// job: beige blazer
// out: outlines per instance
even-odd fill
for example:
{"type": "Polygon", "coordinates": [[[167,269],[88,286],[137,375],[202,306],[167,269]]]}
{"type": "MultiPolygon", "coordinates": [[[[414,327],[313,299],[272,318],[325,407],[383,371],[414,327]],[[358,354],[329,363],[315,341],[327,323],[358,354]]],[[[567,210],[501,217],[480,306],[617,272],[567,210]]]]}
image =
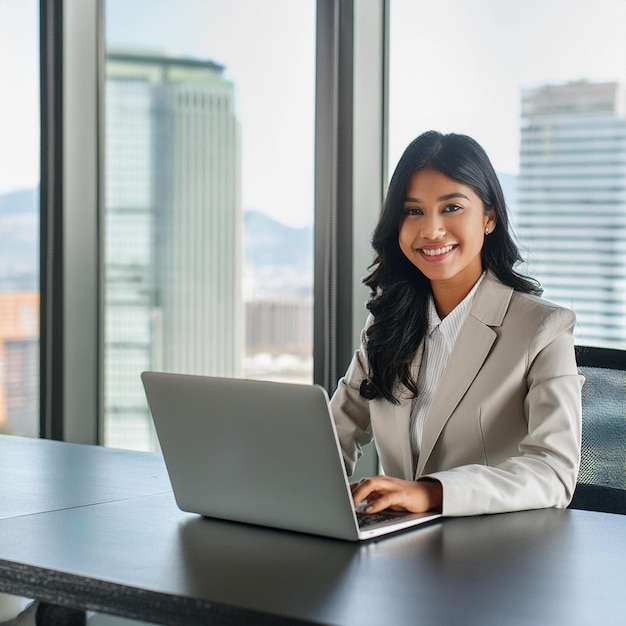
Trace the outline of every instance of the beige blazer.
{"type": "MultiPolygon", "coordinates": [[[[450,516],[469,515],[548,507],[566,507],[573,496],[580,460],[582,376],[577,371],[573,344],[574,313],[535,296],[519,293],[501,283],[489,272],[479,287],[468,316],[459,334],[437,392],[425,420],[419,460],[414,473],[410,446],[409,427],[412,399],[404,387],[399,406],[381,399],[366,401],[359,394],[359,388],[367,370],[367,357],[363,344],[355,353],[346,375],[340,380],[331,405],[346,465],[350,474],[364,445],[374,439],[383,470],[388,475],[411,480],[426,476],[438,479],[443,484],[443,513],[450,516]]],[[[422,351],[420,346],[414,360],[413,375],[417,377],[422,351]]]]}

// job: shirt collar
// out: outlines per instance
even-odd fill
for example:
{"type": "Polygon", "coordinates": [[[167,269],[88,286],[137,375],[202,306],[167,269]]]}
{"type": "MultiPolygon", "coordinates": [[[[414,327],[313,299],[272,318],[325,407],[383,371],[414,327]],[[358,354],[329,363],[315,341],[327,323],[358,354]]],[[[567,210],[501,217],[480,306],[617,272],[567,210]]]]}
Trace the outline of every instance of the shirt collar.
{"type": "Polygon", "coordinates": [[[477,291],[485,276],[485,272],[483,272],[473,287],[463,300],[442,320],[440,318],[437,312],[432,294],[430,295],[428,309],[428,329],[427,334],[430,335],[437,327],[447,339],[449,347],[453,345],[462,325],[468,314],[477,291]]]}

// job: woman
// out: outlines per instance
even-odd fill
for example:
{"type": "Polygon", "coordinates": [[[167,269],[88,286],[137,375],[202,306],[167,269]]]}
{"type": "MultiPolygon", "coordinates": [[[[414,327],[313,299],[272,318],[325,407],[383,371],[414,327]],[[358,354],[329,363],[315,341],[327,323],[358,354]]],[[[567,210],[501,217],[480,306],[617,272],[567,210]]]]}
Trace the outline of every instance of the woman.
{"type": "Polygon", "coordinates": [[[484,150],[471,137],[430,132],[417,137],[405,150],[392,177],[373,240],[375,261],[365,283],[371,290],[368,321],[362,335],[362,343],[332,399],[331,404],[347,468],[351,474],[362,447],[373,439],[385,474],[351,484],[355,504],[366,502],[365,512],[374,513],[387,508],[417,512],[439,509],[445,515],[469,515],[568,505],[574,492],[580,457],[581,383],[575,360],[573,339],[574,313],[541,299],[539,286],[513,269],[521,258],[509,231],[507,211],[500,183],[484,150]]]}

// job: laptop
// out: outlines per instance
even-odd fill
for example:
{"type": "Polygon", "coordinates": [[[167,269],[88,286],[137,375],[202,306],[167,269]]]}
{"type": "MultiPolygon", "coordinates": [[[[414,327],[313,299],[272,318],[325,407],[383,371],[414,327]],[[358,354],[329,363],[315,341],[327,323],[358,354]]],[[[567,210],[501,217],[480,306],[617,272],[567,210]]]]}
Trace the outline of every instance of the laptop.
{"type": "Polygon", "coordinates": [[[428,522],[441,517],[440,513],[411,514],[391,511],[381,516],[358,513],[354,506],[326,391],[321,386],[153,372],[144,372],[141,376],[176,501],[181,510],[210,517],[354,541],[373,538],[428,522]]]}

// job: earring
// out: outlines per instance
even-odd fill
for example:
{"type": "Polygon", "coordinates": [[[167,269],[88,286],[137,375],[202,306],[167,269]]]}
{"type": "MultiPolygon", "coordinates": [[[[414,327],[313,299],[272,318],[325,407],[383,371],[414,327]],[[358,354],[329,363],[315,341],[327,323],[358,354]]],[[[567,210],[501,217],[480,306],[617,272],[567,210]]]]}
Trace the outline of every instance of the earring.
{"type": "Polygon", "coordinates": [[[485,228],[485,235],[489,235],[489,231],[490,232],[488,228],[485,228]]]}

